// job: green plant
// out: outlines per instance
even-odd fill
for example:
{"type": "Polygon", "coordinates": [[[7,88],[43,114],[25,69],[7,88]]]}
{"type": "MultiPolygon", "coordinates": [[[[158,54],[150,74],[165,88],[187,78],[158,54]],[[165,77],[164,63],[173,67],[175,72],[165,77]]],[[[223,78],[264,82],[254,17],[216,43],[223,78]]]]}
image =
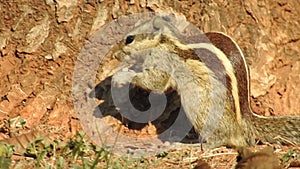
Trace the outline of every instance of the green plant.
{"type": "Polygon", "coordinates": [[[48,152],[48,148],[49,150],[51,147],[49,143],[45,143],[43,137],[40,137],[36,139],[31,143],[30,143],[26,149],[26,150],[24,154],[25,156],[34,158],[35,160],[36,158],[36,166],[38,166],[39,167],[41,162],[46,156],[48,152]]]}
{"type": "Polygon", "coordinates": [[[6,169],[8,169],[11,163],[11,157],[13,154],[13,146],[5,143],[0,143],[0,164],[1,168],[6,169]]]}
{"type": "Polygon", "coordinates": [[[294,149],[293,148],[291,149],[281,157],[281,159],[282,163],[286,163],[288,161],[292,159],[300,159],[300,153],[299,153],[294,149]]]}

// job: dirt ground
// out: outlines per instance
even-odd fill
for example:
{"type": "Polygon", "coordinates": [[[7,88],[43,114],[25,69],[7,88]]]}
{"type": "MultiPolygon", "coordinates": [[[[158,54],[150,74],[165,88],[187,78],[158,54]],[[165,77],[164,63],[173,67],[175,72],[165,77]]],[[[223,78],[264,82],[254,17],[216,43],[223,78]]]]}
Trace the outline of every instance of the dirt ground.
{"type": "MultiPolygon", "coordinates": [[[[141,12],[174,12],[182,14],[192,23],[205,32],[214,31],[224,32],[236,40],[245,55],[250,68],[251,84],[251,105],[255,113],[267,116],[290,115],[300,115],[300,12],[299,8],[300,4],[299,0],[282,0],[238,1],[227,2],[222,0],[163,1],[157,0],[152,1],[144,0],[103,0],[98,2],[78,0],[68,1],[69,0],[55,1],[50,0],[29,2],[21,0],[0,2],[0,120],[0,140],[39,128],[55,128],[57,136],[62,139],[69,138],[82,129],[78,119],[78,115],[74,108],[72,93],[72,87],[74,67],[78,56],[87,39],[105,24],[123,15],[141,12]],[[21,126],[19,119],[7,128],[7,119],[12,119],[19,116],[26,120],[25,126],[21,126]]],[[[152,124],[148,124],[131,129],[125,126],[124,133],[142,136],[155,135],[158,129],[154,128],[152,124]]],[[[212,159],[214,165],[225,163],[221,156],[212,159]]],[[[112,123],[118,123],[118,117],[110,119],[112,123]]],[[[115,63],[110,61],[108,67],[113,67],[115,63]]],[[[91,86],[96,87],[97,81],[91,86]]],[[[287,151],[286,146],[281,152],[287,151]]]]}

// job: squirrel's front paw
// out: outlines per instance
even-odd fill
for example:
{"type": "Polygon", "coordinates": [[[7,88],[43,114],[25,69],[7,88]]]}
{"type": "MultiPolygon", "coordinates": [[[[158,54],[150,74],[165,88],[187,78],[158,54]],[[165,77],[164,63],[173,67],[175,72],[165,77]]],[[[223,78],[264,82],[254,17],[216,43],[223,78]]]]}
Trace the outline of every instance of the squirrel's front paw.
{"type": "Polygon", "coordinates": [[[122,87],[126,85],[127,84],[129,84],[136,75],[137,73],[127,68],[124,68],[120,71],[119,71],[113,75],[112,80],[112,85],[115,87],[122,87]]]}

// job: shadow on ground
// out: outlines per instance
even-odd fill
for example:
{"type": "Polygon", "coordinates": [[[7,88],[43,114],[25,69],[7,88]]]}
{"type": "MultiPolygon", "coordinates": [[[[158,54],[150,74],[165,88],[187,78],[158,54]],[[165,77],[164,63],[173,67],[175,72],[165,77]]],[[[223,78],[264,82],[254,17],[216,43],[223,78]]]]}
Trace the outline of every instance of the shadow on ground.
{"type": "MultiPolygon", "coordinates": [[[[195,131],[185,114],[186,113],[180,113],[180,109],[181,105],[180,101],[180,97],[176,91],[170,92],[166,94],[167,101],[165,108],[163,112],[156,112],[155,109],[148,111],[151,107],[149,100],[150,92],[133,85],[129,85],[129,99],[123,99],[121,104],[117,108],[114,102],[112,97],[111,88],[111,77],[108,77],[103,81],[96,85],[95,90],[88,95],[102,101],[95,109],[93,115],[98,118],[102,118],[107,116],[111,116],[121,122],[124,127],[129,130],[134,130],[134,133],[138,134],[143,129],[149,127],[149,123],[155,126],[156,130],[155,135],[162,141],[168,141],[172,142],[175,141],[179,141],[183,143],[199,143],[198,136],[195,131]],[[187,133],[182,140],[182,133],[180,133],[182,130],[182,126],[190,126],[190,130],[187,133]],[[134,119],[140,119],[138,118],[149,119],[148,122],[143,123],[135,122],[134,119]],[[173,125],[178,118],[181,119],[176,121],[176,126],[173,125]],[[172,130],[167,130],[171,127],[172,125],[172,130]],[[97,111],[98,108],[101,111],[97,111]],[[153,117],[158,117],[154,119],[153,117]]],[[[161,97],[162,94],[153,94],[153,97],[161,97]]],[[[153,137],[153,135],[149,135],[149,137],[153,137]]],[[[133,134],[132,137],[136,137],[133,134]]]]}

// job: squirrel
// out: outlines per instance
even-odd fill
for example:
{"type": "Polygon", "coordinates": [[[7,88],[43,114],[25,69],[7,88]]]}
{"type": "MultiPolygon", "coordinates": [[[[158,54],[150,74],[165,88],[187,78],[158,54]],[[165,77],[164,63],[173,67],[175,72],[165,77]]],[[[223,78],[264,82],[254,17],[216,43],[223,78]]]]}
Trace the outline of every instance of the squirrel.
{"type": "MultiPolygon", "coordinates": [[[[180,96],[180,100],[188,118],[193,125],[196,131],[201,137],[201,142],[205,142],[208,148],[214,148],[222,146],[233,147],[242,147],[254,145],[257,141],[274,143],[289,144],[300,144],[300,117],[296,116],[284,116],[266,117],[257,115],[252,112],[250,105],[250,84],[248,67],[243,54],[236,42],[231,38],[223,33],[213,32],[188,36],[181,35],[167,19],[157,16],[146,23],[153,28],[153,31],[133,31],[127,34],[125,38],[119,42],[117,50],[113,53],[114,57],[129,67],[134,67],[134,70],[124,72],[124,78],[129,77],[129,82],[143,89],[160,93],[165,93],[176,90],[180,96]]],[[[114,79],[115,83],[118,83],[118,79],[114,79]]]]}

